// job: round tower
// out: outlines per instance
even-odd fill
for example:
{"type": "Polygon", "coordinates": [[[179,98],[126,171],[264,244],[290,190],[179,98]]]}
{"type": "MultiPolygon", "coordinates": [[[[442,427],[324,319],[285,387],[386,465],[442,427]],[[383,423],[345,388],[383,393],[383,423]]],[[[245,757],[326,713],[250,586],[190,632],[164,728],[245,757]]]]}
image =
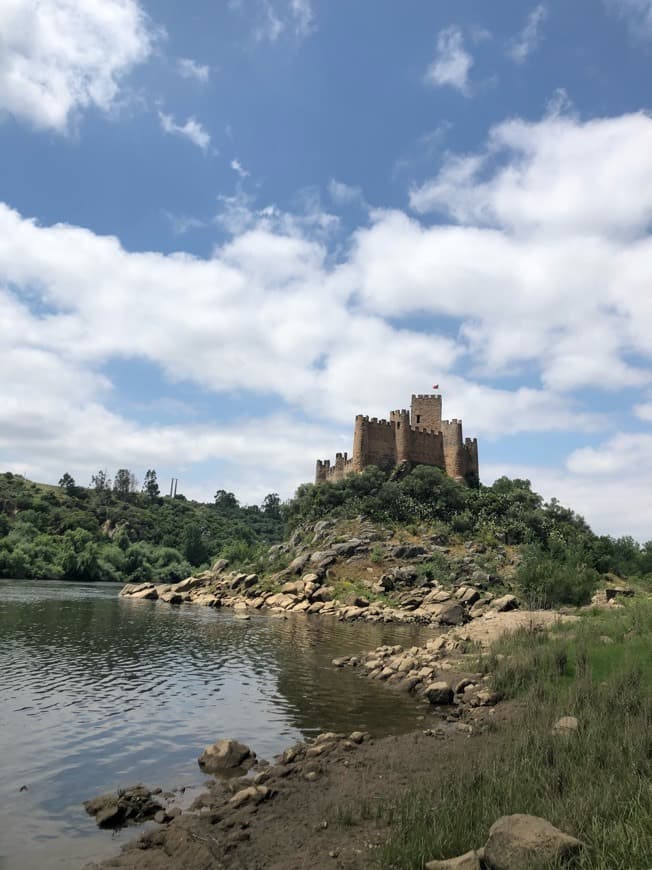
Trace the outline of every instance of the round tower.
{"type": "Polygon", "coordinates": [[[396,465],[410,461],[410,411],[403,409],[390,412],[390,420],[394,425],[394,430],[396,450],[396,465]]]}

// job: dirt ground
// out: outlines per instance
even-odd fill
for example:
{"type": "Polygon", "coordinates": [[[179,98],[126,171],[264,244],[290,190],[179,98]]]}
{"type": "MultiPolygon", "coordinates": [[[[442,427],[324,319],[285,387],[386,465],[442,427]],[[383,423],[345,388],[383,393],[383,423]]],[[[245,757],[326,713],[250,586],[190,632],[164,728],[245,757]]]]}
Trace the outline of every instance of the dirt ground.
{"type": "Polygon", "coordinates": [[[426,786],[468,761],[469,755],[490,750],[502,723],[514,712],[505,704],[491,710],[479,710],[472,734],[459,732],[455,724],[428,716],[421,731],[365,741],[355,748],[341,744],[323,760],[297,766],[293,773],[268,780],[273,795],[256,806],[249,804],[235,812],[221,812],[225,796],[219,783],[208,807],[199,813],[188,813],[128,844],[121,854],[98,865],[91,865],[93,869],[154,870],[299,870],[314,868],[331,870],[367,870],[373,863],[373,854],[390,832],[385,823],[376,819],[356,819],[356,824],[348,824],[350,811],[383,799],[398,798],[407,787],[417,784],[426,786]],[[312,782],[305,778],[306,768],[319,766],[319,774],[312,782]],[[487,732],[482,726],[489,716],[498,728],[487,732]]]}

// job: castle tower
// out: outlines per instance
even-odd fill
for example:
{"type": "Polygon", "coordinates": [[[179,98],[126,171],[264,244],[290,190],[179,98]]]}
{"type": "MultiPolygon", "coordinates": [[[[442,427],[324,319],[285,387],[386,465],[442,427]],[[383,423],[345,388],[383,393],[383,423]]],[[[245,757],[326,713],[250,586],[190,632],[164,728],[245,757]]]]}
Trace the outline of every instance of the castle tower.
{"type": "Polygon", "coordinates": [[[390,422],[394,424],[396,451],[396,463],[397,465],[410,460],[410,412],[404,409],[390,412],[390,422]]]}
{"type": "Polygon", "coordinates": [[[442,426],[445,466],[446,473],[451,477],[458,480],[464,479],[466,471],[466,453],[464,447],[462,431],[462,422],[456,419],[449,421],[442,421],[442,426]]]}
{"type": "Polygon", "coordinates": [[[353,447],[352,454],[352,471],[359,474],[365,467],[368,448],[368,440],[369,416],[357,415],[355,419],[353,447]]]}
{"type": "Polygon", "coordinates": [[[413,394],[411,400],[411,425],[435,431],[441,431],[442,415],[442,399],[441,395],[429,394],[421,394],[417,395],[413,394]]]}

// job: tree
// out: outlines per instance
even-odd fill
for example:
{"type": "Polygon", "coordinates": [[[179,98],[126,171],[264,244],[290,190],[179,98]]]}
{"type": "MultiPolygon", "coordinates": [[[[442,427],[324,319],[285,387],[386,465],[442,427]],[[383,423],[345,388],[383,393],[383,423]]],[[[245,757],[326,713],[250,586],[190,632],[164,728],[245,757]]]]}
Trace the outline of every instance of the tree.
{"type": "Polygon", "coordinates": [[[157,475],[155,470],[151,469],[146,471],[142,491],[152,500],[157,499],[160,495],[160,491],[157,479],[157,475]]]}
{"type": "Polygon", "coordinates": [[[96,475],[92,475],[90,487],[99,492],[105,491],[110,489],[110,486],[108,478],[108,474],[106,470],[99,470],[96,475]]]}
{"type": "Polygon", "coordinates": [[[135,476],[127,469],[119,469],[115,475],[113,487],[114,492],[121,497],[127,497],[137,489],[137,482],[135,476]]]}
{"type": "Polygon", "coordinates": [[[278,516],[280,509],[280,496],[276,493],[270,493],[263,499],[262,508],[263,512],[272,516],[278,516]]]}
{"type": "Polygon", "coordinates": [[[184,553],[191,565],[196,567],[207,561],[209,554],[204,542],[200,528],[196,523],[189,523],[184,530],[183,543],[183,547],[184,553]]]}
{"type": "Polygon", "coordinates": [[[58,484],[62,489],[64,489],[70,493],[74,492],[76,486],[75,481],[70,474],[66,472],[59,481],[58,484]]]}
{"type": "Polygon", "coordinates": [[[215,505],[221,510],[232,510],[238,508],[238,502],[234,493],[221,489],[215,493],[215,505]]]}

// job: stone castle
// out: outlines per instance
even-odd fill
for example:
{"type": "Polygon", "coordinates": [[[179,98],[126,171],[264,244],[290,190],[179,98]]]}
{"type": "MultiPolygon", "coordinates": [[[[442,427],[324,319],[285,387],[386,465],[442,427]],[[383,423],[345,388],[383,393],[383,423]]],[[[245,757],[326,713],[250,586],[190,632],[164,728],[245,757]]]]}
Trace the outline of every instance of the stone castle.
{"type": "Polygon", "coordinates": [[[340,480],[350,474],[359,473],[368,466],[374,465],[388,471],[400,466],[412,467],[421,464],[439,467],[456,480],[470,482],[479,480],[479,472],[477,438],[463,438],[462,420],[442,420],[442,397],[437,394],[412,395],[410,410],[391,411],[389,420],[381,420],[362,415],[356,415],[352,455],[337,452],[335,462],[317,460],[315,483],[340,480]]]}

